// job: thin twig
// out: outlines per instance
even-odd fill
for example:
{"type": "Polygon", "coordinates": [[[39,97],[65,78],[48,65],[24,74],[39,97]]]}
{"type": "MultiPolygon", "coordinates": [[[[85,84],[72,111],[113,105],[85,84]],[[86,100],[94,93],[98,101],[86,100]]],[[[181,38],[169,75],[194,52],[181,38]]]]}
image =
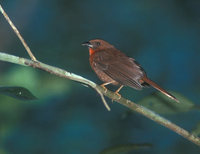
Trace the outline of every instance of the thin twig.
{"type": "Polygon", "coordinates": [[[178,126],[170,121],[150,110],[144,107],[122,97],[119,99],[117,94],[116,93],[106,90],[100,86],[89,80],[78,75],[74,74],[62,69],[45,64],[41,62],[36,62],[26,59],[0,52],[0,61],[10,62],[13,63],[25,66],[29,66],[31,67],[40,69],[55,75],[69,79],[89,86],[93,88],[99,93],[101,93],[101,96],[104,95],[117,102],[123,105],[136,112],[141,114],[146,117],[152,120],[161,125],[165,126],[165,127],[170,129],[193,143],[199,146],[200,146],[200,138],[196,136],[195,136],[184,129],[178,126]]]}
{"type": "Polygon", "coordinates": [[[111,110],[104,97],[103,93],[97,88],[95,90],[98,92],[101,98],[104,105],[107,109],[108,111],[112,111],[111,110]]]}
{"type": "Polygon", "coordinates": [[[16,27],[10,19],[6,12],[4,10],[2,6],[1,5],[0,3],[0,11],[3,15],[7,21],[10,25],[13,30],[20,40],[26,50],[30,57],[33,61],[37,61],[37,60],[31,51],[29,47],[21,35],[16,27]]]}

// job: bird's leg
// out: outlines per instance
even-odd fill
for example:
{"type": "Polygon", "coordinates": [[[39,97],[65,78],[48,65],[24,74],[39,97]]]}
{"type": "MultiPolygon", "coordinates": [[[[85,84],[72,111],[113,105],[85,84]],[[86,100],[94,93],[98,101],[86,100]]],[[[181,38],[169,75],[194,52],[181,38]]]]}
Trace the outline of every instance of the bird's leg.
{"type": "Polygon", "coordinates": [[[115,94],[119,96],[118,100],[119,99],[121,98],[121,94],[120,96],[119,92],[123,87],[123,85],[121,85],[115,92],[115,94]]]}
{"type": "MultiPolygon", "coordinates": [[[[105,93],[106,93],[108,89],[104,86],[114,83],[114,81],[110,81],[112,82],[107,82],[100,85],[102,87],[105,89],[105,93]]],[[[121,94],[120,96],[119,92],[123,87],[123,85],[121,85],[115,92],[115,94],[119,96],[118,100],[119,99],[121,98],[121,94]]],[[[112,98],[112,103],[114,101],[112,98]]]]}
{"type": "Polygon", "coordinates": [[[107,88],[105,86],[110,84],[114,82],[112,80],[111,82],[107,82],[100,85],[102,87],[106,90],[104,91],[107,92],[107,88]]]}
{"type": "Polygon", "coordinates": [[[121,94],[120,96],[119,92],[123,87],[123,85],[121,85],[115,92],[117,95],[121,97],[121,94]]]}

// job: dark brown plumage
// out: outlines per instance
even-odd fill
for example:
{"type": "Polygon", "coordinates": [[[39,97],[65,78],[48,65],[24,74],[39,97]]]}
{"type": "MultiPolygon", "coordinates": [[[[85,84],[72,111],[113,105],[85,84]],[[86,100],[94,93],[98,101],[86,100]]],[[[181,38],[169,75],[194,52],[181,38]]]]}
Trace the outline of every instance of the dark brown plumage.
{"type": "Polygon", "coordinates": [[[139,64],[132,58],[128,57],[123,53],[114,47],[114,46],[103,40],[95,39],[96,40],[91,40],[88,42],[83,43],[82,45],[88,46],[89,50],[90,58],[89,57],[90,64],[92,68],[100,79],[104,82],[103,86],[110,84],[116,85],[120,85],[120,87],[116,92],[118,93],[120,89],[124,86],[128,86],[138,90],[140,90],[146,85],[150,85],[164,94],[177,102],[179,102],[175,97],[159,86],[148,78],[145,72],[139,64]]]}

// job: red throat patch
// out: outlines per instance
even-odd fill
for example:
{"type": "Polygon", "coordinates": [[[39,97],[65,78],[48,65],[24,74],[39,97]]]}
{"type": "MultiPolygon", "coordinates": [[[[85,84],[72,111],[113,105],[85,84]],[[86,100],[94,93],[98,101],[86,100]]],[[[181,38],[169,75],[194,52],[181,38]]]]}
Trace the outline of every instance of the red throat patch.
{"type": "Polygon", "coordinates": [[[91,48],[89,48],[89,54],[92,55],[95,51],[91,48]]]}

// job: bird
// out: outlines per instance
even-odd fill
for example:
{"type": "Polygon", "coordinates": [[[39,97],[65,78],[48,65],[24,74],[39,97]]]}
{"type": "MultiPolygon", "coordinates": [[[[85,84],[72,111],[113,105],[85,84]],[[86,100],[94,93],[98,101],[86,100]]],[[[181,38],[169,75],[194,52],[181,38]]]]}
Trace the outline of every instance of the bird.
{"type": "Polygon", "coordinates": [[[109,43],[103,40],[99,39],[95,39],[82,43],[83,46],[87,46],[89,50],[89,60],[91,67],[96,74],[103,83],[101,86],[104,88],[106,88],[105,86],[110,84],[115,85],[120,87],[115,91],[116,94],[120,96],[119,91],[125,86],[130,87],[137,90],[141,90],[145,87],[151,86],[159,91],[171,99],[177,102],[179,102],[179,100],[174,96],[161,87],[155,82],[148,78],[146,73],[139,63],[136,60],[132,58],[127,56],[122,52],[109,43]]]}

